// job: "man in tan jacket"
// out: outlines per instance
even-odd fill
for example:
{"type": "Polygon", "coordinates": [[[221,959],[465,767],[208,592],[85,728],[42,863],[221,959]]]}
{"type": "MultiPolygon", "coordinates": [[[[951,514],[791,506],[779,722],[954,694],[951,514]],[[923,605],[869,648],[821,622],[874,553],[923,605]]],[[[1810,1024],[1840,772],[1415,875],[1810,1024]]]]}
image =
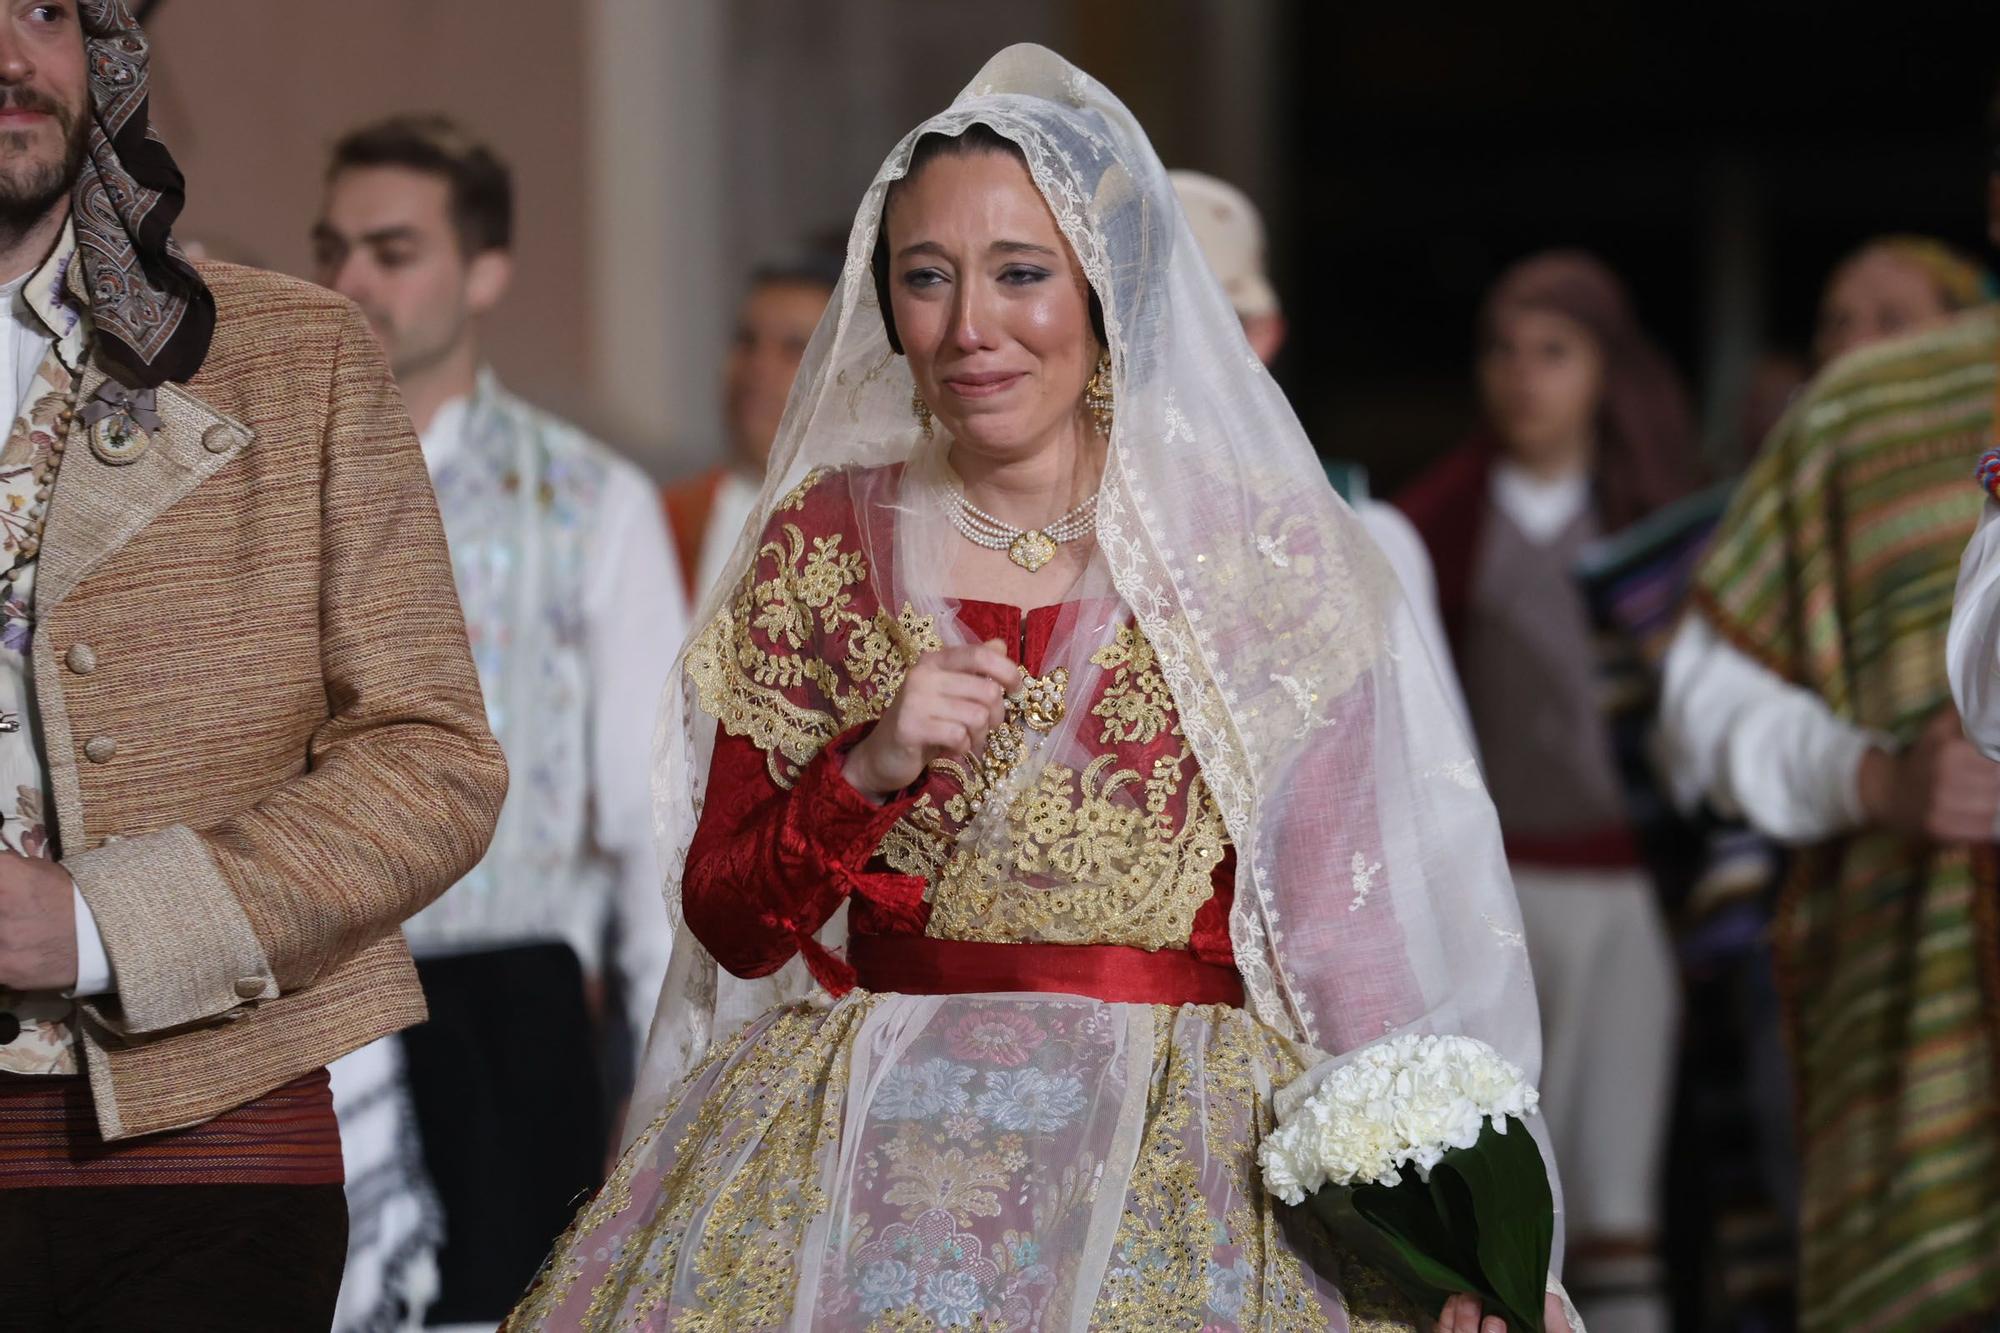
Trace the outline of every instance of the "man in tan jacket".
{"type": "Polygon", "coordinates": [[[306,284],[229,265],[191,265],[169,237],[182,179],[146,122],[146,41],[120,0],[0,6],[0,405],[13,427],[0,451],[0,1229],[0,1324],[8,1329],[289,1330],[327,1326],[345,1246],[341,1166],[324,1064],[424,1016],[400,924],[480,860],[506,787],[504,762],[487,729],[435,505],[407,418],[365,320],[347,302],[306,284]]]}

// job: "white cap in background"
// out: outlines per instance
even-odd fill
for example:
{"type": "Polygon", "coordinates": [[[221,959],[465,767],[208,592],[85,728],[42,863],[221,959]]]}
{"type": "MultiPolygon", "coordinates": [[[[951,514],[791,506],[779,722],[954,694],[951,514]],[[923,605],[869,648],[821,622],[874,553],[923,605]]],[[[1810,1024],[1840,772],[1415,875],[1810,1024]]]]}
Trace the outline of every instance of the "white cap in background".
{"type": "Polygon", "coordinates": [[[1220,179],[1187,169],[1168,172],[1199,246],[1242,320],[1279,313],[1279,302],[1265,272],[1265,234],[1260,212],[1244,193],[1220,179]]]}

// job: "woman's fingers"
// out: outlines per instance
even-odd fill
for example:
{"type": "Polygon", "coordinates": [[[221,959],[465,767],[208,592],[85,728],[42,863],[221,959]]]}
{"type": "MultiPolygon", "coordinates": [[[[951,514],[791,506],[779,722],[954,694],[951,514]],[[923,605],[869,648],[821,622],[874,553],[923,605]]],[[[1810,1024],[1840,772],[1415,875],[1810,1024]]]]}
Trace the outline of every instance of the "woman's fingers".
{"type": "Polygon", "coordinates": [[[947,753],[971,754],[983,745],[989,728],[987,709],[982,705],[969,700],[942,698],[935,700],[916,723],[918,741],[927,748],[943,748],[947,753]]]}
{"type": "Polygon", "coordinates": [[[1507,1333],[1504,1318],[1485,1316],[1482,1303],[1475,1297],[1461,1294],[1450,1298],[1441,1314],[1438,1324],[1439,1333],[1507,1333]]]}
{"type": "Polygon", "coordinates": [[[928,665],[933,669],[986,677],[1010,689],[1019,682],[1020,668],[1007,654],[999,640],[993,640],[983,644],[955,646],[936,651],[920,659],[919,665],[928,665]]]}
{"type": "Polygon", "coordinates": [[[1483,1312],[1481,1304],[1474,1298],[1464,1295],[1454,1295],[1448,1299],[1437,1324],[1438,1333],[1481,1333],[1480,1317],[1483,1312]]]}
{"type": "Polygon", "coordinates": [[[1006,653],[1006,644],[996,639],[980,644],[969,669],[990,679],[1009,692],[1019,688],[1024,668],[1006,653]]]}
{"type": "Polygon", "coordinates": [[[970,754],[972,748],[972,731],[966,725],[948,718],[934,718],[923,730],[921,743],[928,759],[970,754]]]}
{"type": "Polygon", "coordinates": [[[967,742],[966,753],[971,754],[982,749],[992,725],[991,711],[989,706],[974,700],[955,699],[942,702],[948,707],[948,715],[966,730],[967,742]]]}
{"type": "Polygon", "coordinates": [[[937,691],[946,696],[974,700],[984,705],[1003,704],[1007,693],[1006,689],[986,675],[970,672],[949,672],[939,674],[936,680],[937,691]]]}

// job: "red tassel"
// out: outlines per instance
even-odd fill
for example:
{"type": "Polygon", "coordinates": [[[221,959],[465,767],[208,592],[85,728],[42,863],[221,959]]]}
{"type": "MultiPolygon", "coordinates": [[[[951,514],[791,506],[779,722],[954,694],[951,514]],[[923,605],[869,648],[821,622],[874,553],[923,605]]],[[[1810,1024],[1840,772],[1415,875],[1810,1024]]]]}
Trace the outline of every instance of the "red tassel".
{"type": "Polygon", "coordinates": [[[810,932],[794,931],[794,937],[798,943],[800,956],[804,959],[811,977],[837,998],[853,990],[858,978],[854,968],[831,953],[810,932]]]}
{"type": "Polygon", "coordinates": [[[921,877],[905,875],[857,872],[843,865],[829,867],[833,877],[846,895],[865,898],[882,912],[884,923],[912,934],[922,934],[928,921],[923,896],[927,885],[921,877]]]}

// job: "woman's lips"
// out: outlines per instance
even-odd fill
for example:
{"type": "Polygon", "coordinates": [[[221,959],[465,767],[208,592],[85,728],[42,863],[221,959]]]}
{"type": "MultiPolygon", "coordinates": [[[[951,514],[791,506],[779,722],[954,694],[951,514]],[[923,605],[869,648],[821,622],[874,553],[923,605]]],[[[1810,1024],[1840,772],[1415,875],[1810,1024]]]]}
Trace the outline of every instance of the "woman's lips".
{"type": "Polygon", "coordinates": [[[975,399],[991,397],[1006,390],[1024,378],[1024,372],[986,372],[945,377],[944,385],[960,398],[975,399]]]}

